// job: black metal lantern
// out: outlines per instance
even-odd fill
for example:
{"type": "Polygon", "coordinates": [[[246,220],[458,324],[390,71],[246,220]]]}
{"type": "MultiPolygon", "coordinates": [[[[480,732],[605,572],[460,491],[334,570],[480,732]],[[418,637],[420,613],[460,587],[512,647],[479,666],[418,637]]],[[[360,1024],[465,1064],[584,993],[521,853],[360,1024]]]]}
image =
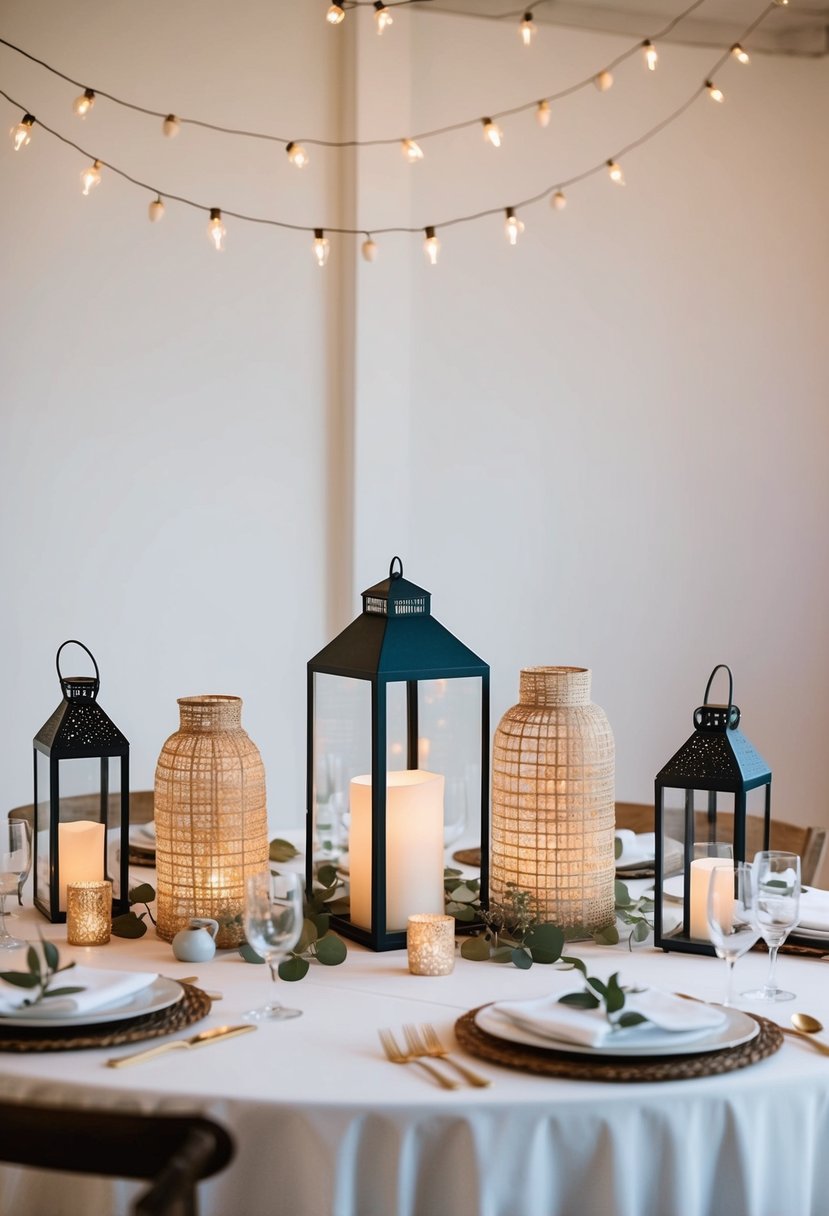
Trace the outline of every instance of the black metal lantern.
{"type": "Polygon", "coordinates": [[[34,738],[34,903],[51,922],[66,921],[66,883],[74,881],[108,879],[113,883],[113,913],[128,912],[129,742],[98,704],[99,670],[93,655],[84,644],[70,639],[58,648],[55,665],[64,699],[34,738]],[[69,644],[79,645],[92,661],[96,675],[63,677],[60,668],[60,653],[69,644]]]}
{"type": "Polygon", "coordinates": [[[348,886],[348,908],[332,918],[333,926],[344,935],[379,951],[405,947],[408,914],[442,912],[444,849],[462,818],[457,803],[468,801],[469,819],[476,828],[473,843],[481,848],[481,898],[486,902],[488,879],[489,715],[489,666],[430,615],[431,593],[402,578],[402,562],[395,556],[387,579],[363,592],[363,613],[308,663],[307,818],[307,884],[311,890],[321,861],[335,861],[348,886]],[[347,831],[348,857],[339,855],[347,831]]]}
{"type": "Polygon", "coordinates": [[[706,954],[715,954],[707,928],[706,907],[711,871],[719,863],[717,843],[730,845],[733,862],[745,861],[747,816],[752,810],[763,817],[763,849],[769,849],[771,777],[769,766],[739,730],[740,710],[733,702],[733,678],[730,668],[720,663],[709,676],[703,704],[694,711],[694,733],[655,778],[656,841],[655,846],[655,944],[663,949],[706,954]],[[728,704],[711,704],[708,699],[712,683],[720,668],[729,674],[728,704]]]}

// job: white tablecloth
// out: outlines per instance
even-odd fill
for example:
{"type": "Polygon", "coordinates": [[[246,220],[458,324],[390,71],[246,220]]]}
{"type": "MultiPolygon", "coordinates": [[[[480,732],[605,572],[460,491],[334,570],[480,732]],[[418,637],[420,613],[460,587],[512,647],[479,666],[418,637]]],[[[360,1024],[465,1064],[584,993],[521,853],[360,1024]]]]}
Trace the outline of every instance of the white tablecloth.
{"type": "MultiPolygon", "coordinates": [[[[0,1092],[8,1098],[154,1111],[200,1110],[227,1124],[237,1141],[237,1157],[225,1173],[199,1187],[203,1216],[596,1216],[823,1216],[829,1209],[829,1060],[793,1038],[770,1060],[724,1077],[633,1086],[545,1079],[474,1062],[494,1080],[489,1090],[441,1091],[415,1068],[394,1067],[380,1053],[376,1029],[430,1020],[449,1042],[457,1015],[487,1001],[537,996],[572,982],[572,977],[538,964],[530,970],[460,960],[449,978],[412,977],[403,952],[376,955],[351,945],[346,963],[334,969],[314,964],[304,982],[281,986],[280,997],[305,1011],[301,1019],[261,1025],[257,1032],[190,1055],[182,1052],[124,1071],[104,1067],[113,1050],[37,1055],[0,1054],[0,1092]]],[[[64,952],[92,966],[157,970],[174,978],[197,973],[202,986],[225,993],[201,1027],[239,1022],[244,1011],[269,997],[269,972],[227,951],[205,966],[180,964],[152,929],[144,939],[64,952]]],[[[123,1211],[135,1186],[8,1169],[0,1170],[0,1211],[23,1216],[90,1216],[95,1212],[123,1211]]],[[[623,981],[651,984],[718,1000],[725,985],[725,964],[715,959],[586,945],[577,949],[598,975],[620,970],[623,981]]],[[[770,1012],[785,1023],[793,1009],[811,1012],[829,1025],[829,968],[825,962],[783,956],[779,977],[799,998],[770,1012]]],[[[33,939],[38,929],[60,943],[66,932],[27,908],[9,927],[33,939]]],[[[738,987],[755,986],[763,980],[768,956],[756,953],[737,964],[738,987]]],[[[9,953],[2,967],[23,966],[23,957],[9,953]]]]}

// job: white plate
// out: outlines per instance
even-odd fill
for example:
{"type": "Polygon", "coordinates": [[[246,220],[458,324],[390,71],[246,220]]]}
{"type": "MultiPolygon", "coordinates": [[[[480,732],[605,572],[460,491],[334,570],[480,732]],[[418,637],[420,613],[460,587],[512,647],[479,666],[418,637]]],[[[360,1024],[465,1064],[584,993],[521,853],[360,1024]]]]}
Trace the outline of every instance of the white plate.
{"type": "Polygon", "coordinates": [[[829,943],[829,930],[823,929],[816,929],[803,926],[798,926],[791,931],[791,935],[817,941],[829,943]]]}
{"type": "Polygon", "coordinates": [[[156,1012],[177,1003],[183,996],[184,990],[177,981],[160,976],[151,984],[121,1001],[84,1014],[49,1016],[0,1016],[0,1029],[5,1026],[26,1027],[66,1027],[91,1025],[119,1021],[156,1012]]]}
{"type": "Polygon", "coordinates": [[[135,825],[130,827],[128,833],[128,837],[130,845],[141,850],[150,852],[155,852],[156,848],[156,842],[155,825],[154,823],[145,825],[135,825]]]}
{"type": "Polygon", "coordinates": [[[735,1009],[722,1010],[728,1019],[723,1026],[698,1034],[683,1036],[654,1027],[644,1030],[636,1029],[637,1038],[618,1043],[606,1043],[598,1047],[594,1047],[546,1038],[499,1017],[491,1005],[477,1011],[475,1021],[481,1030],[507,1041],[558,1052],[609,1057],[635,1056],[639,1057],[693,1054],[726,1049],[750,1041],[760,1032],[759,1023],[747,1014],[735,1009]]]}

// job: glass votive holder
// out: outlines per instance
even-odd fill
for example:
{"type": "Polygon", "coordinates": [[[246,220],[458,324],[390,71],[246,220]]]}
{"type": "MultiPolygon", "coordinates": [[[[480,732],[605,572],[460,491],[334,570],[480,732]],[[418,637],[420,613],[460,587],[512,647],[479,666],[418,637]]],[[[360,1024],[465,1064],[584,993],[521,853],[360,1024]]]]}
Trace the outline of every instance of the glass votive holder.
{"type": "Polygon", "coordinates": [[[407,938],[408,966],[411,973],[416,975],[433,976],[447,975],[453,971],[455,955],[455,919],[449,915],[423,913],[408,917],[407,938]]]}
{"type": "Polygon", "coordinates": [[[112,882],[104,880],[99,881],[81,881],[67,884],[67,944],[79,946],[91,946],[108,943],[110,939],[112,915],[112,882]]]}

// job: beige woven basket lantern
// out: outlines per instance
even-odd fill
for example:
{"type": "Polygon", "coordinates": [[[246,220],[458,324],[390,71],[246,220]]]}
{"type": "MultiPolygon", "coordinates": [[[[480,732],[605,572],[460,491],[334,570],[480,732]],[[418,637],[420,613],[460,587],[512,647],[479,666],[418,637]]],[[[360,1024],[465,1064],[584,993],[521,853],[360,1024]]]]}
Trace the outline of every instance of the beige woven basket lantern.
{"type": "Polygon", "coordinates": [[[222,947],[238,946],[244,939],[243,916],[246,878],[267,868],[268,838],[264,769],[258,749],[241,726],[241,698],[211,695],[178,699],[181,728],[166,741],[159,757],[155,780],[155,802],[158,936],[168,941],[194,917],[211,917],[220,922],[217,944],[222,947]]]}
{"type": "Polygon", "coordinates": [[[495,734],[492,761],[492,819],[490,892],[493,899],[502,903],[509,883],[534,894],[541,917],[564,928],[580,925],[590,932],[614,924],[614,836],[615,814],[614,789],[615,746],[612,731],[604,711],[590,701],[591,672],[587,669],[570,667],[532,667],[520,672],[520,701],[503,716],[495,734]]]}

